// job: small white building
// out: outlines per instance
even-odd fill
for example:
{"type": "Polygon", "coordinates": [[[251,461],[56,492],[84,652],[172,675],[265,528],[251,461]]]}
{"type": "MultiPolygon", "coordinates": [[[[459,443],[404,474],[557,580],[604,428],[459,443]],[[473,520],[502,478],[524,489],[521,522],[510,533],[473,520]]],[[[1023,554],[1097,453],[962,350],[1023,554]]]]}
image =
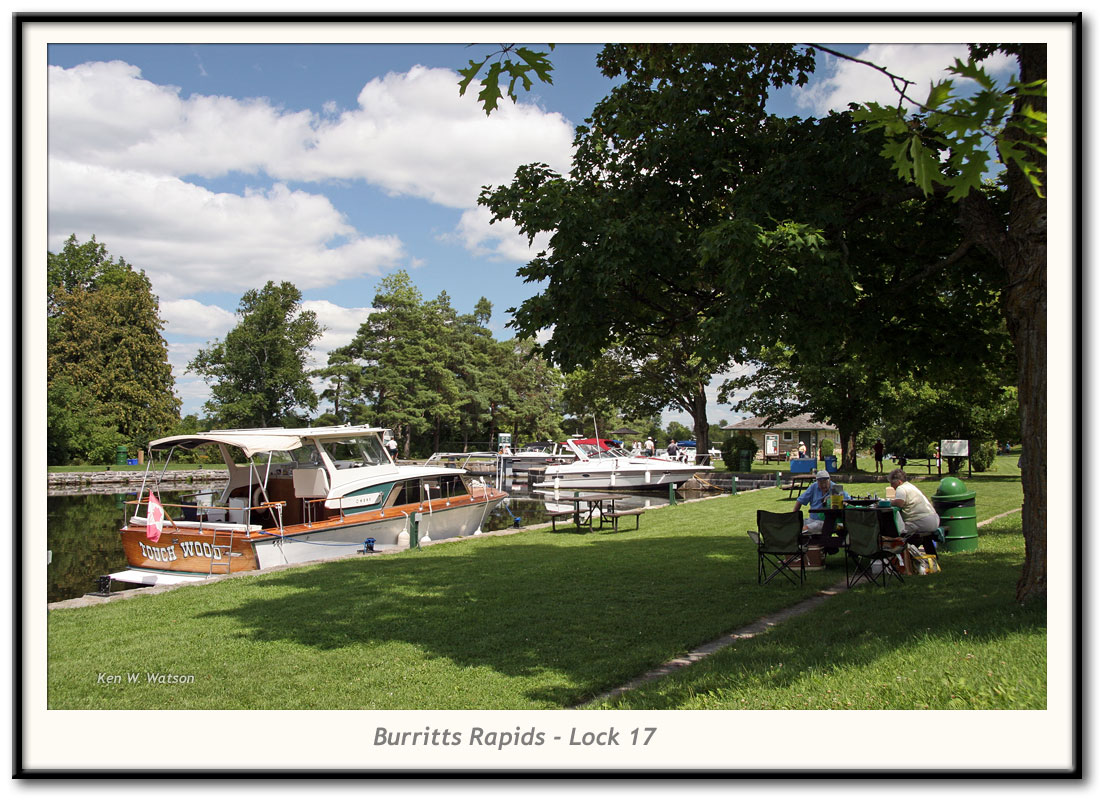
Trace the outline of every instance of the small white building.
{"type": "Polygon", "coordinates": [[[838,437],[838,429],[830,423],[816,420],[809,414],[804,414],[768,425],[764,417],[753,417],[724,426],[723,429],[748,434],[756,441],[758,448],[756,460],[781,462],[797,456],[800,443],[806,444],[808,458],[819,458],[819,447],[822,440],[827,438],[833,441],[838,453],[840,448],[838,437]]]}

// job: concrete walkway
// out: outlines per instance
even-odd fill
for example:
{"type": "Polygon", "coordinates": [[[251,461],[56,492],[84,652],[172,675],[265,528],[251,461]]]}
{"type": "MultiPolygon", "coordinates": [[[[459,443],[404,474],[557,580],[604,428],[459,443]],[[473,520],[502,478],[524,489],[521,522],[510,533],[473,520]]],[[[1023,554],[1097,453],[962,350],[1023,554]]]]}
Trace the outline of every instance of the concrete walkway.
{"type": "Polygon", "coordinates": [[[617,696],[650,682],[666,676],[698,662],[722,649],[743,640],[750,639],[789,619],[809,612],[817,608],[828,599],[847,590],[846,581],[842,581],[790,607],[765,616],[746,626],[700,646],[694,650],[680,657],[673,659],[619,687],[598,696],[575,708],[583,708],[617,696]]]}

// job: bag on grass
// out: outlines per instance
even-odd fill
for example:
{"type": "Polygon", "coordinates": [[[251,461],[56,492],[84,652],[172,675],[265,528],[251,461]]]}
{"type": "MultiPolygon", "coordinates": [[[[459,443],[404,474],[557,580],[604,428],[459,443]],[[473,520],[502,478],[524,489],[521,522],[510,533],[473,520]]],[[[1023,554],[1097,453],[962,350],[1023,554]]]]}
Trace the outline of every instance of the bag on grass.
{"type": "Polygon", "coordinates": [[[922,575],[937,573],[941,571],[941,569],[936,555],[923,553],[918,550],[915,546],[910,545],[909,549],[914,569],[915,574],[922,575]]]}

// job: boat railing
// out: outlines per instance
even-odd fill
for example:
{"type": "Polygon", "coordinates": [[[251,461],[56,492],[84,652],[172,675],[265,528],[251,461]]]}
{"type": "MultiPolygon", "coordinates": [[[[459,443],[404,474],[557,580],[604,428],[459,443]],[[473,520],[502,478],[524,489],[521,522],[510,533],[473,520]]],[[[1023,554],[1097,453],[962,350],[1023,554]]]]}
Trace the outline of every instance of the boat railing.
{"type": "MultiPolygon", "coordinates": [[[[235,523],[230,521],[232,514],[247,512],[246,519],[251,520],[252,512],[269,512],[273,515],[278,531],[283,532],[283,510],[287,502],[279,501],[266,501],[254,506],[219,506],[202,503],[176,503],[160,502],[161,507],[165,509],[166,521],[176,528],[193,528],[200,532],[234,531],[240,528],[247,530],[263,527],[247,523],[235,523]],[[225,511],[225,522],[207,519],[208,512],[225,511]],[[179,509],[182,513],[183,519],[175,519],[166,509],[179,509]],[[195,520],[187,519],[187,510],[194,510],[195,520]]],[[[125,500],[124,505],[133,506],[134,516],[127,521],[132,522],[134,518],[138,518],[138,513],[141,506],[148,506],[148,500],[125,500]]]]}
{"type": "Polygon", "coordinates": [[[489,451],[476,451],[474,452],[436,452],[426,460],[425,466],[443,466],[462,469],[468,472],[475,472],[471,468],[472,462],[478,462],[491,469],[496,487],[502,488],[504,469],[506,454],[489,451]],[[486,464],[482,462],[491,462],[486,464]]]}

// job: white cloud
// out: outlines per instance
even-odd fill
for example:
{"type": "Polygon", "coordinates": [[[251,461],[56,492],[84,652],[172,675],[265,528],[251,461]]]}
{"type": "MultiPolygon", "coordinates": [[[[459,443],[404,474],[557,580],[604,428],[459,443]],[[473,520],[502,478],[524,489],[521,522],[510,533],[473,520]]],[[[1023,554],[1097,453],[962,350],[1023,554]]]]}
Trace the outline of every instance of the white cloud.
{"type": "MultiPolygon", "coordinates": [[[[243,291],[271,280],[289,280],[305,290],[414,265],[398,236],[362,236],[325,195],[286,186],[285,181],[364,181],[390,194],[417,197],[452,208],[474,209],[481,185],[509,182],[519,164],[540,160],[564,171],[571,160],[572,127],[560,114],[545,112],[530,104],[505,104],[489,118],[484,114],[473,91],[460,98],[454,71],[421,67],[369,81],[360,92],[357,108],[341,112],[328,100],[318,113],[286,110],[261,100],[195,95],[183,98],[178,87],[153,84],[135,66],[118,61],[49,68],[49,246],[56,251],[70,234],[109,243],[111,252],[146,270],[163,301],[205,290],[243,291]],[[256,188],[237,193],[211,191],[188,180],[194,174],[210,179],[231,175],[255,175],[256,188]]],[[[454,235],[476,254],[522,263],[531,257],[524,242],[505,226],[487,227],[488,214],[470,210],[454,235]]]]}
{"type": "Polygon", "coordinates": [[[266,175],[281,181],[364,180],[392,194],[419,197],[453,208],[473,207],[482,184],[508,182],[519,164],[542,160],[563,171],[569,166],[574,129],[560,114],[545,112],[528,103],[506,104],[487,118],[472,92],[461,98],[457,90],[458,75],[451,70],[416,67],[403,74],[392,73],[366,83],[358,98],[359,107],[334,116],[335,106],[327,101],[318,114],[307,111],[292,112],[272,105],[266,100],[194,95],[183,99],[177,87],[156,85],[142,78],[139,68],[117,61],[84,64],[70,69],[49,68],[50,153],[54,157],[107,168],[174,176],[199,175],[209,179],[235,172],[266,175]]]}
{"type": "Polygon", "coordinates": [[[488,257],[492,259],[520,263],[525,263],[536,257],[538,253],[549,248],[550,234],[537,234],[532,245],[528,245],[526,236],[522,235],[515,224],[509,220],[503,220],[490,224],[491,214],[487,208],[479,207],[463,212],[455,233],[467,250],[476,255],[488,257]]]}
{"type": "MultiPolygon", "coordinates": [[[[897,104],[897,95],[890,78],[866,65],[829,56],[819,58],[826,70],[819,68],[818,77],[805,87],[793,90],[797,106],[818,116],[832,110],[845,110],[850,102],[876,102],[886,105],[897,104]]],[[[969,48],[964,44],[913,45],[909,44],[874,44],[854,56],[882,67],[916,84],[908,89],[909,96],[921,102],[926,98],[931,83],[952,77],[945,70],[956,58],[967,61],[969,48]]],[[[1002,75],[1011,70],[1013,61],[1003,54],[995,54],[983,64],[993,74],[1002,75]]],[[[957,85],[969,83],[955,78],[957,85]]]]}
{"type": "Polygon", "coordinates": [[[192,299],[161,301],[160,306],[161,315],[165,322],[165,336],[180,336],[201,337],[205,339],[224,338],[225,334],[236,324],[236,315],[218,306],[204,304],[192,299]]]}
{"type": "Polygon", "coordinates": [[[70,233],[85,241],[95,234],[99,241],[109,242],[110,250],[146,271],[161,299],[172,299],[203,290],[242,291],[272,281],[288,280],[303,289],[332,285],[346,279],[379,274],[408,260],[401,241],[394,236],[360,237],[326,197],[277,185],[266,191],[249,191],[243,195],[216,193],[174,177],[51,159],[49,175],[49,244],[56,253],[70,233]]]}
{"type": "Polygon", "coordinates": [[[200,348],[205,347],[205,342],[168,342],[168,361],[176,381],[177,394],[181,391],[183,384],[187,384],[187,393],[185,397],[202,400],[209,399],[209,388],[201,378],[187,372],[187,364],[195,358],[200,348]]]}
{"type": "Polygon", "coordinates": [[[303,309],[313,311],[316,315],[319,323],[326,329],[315,347],[322,364],[327,358],[327,354],[333,350],[350,344],[357,333],[359,328],[371,313],[372,308],[346,308],[324,300],[307,300],[302,303],[303,309]]]}

